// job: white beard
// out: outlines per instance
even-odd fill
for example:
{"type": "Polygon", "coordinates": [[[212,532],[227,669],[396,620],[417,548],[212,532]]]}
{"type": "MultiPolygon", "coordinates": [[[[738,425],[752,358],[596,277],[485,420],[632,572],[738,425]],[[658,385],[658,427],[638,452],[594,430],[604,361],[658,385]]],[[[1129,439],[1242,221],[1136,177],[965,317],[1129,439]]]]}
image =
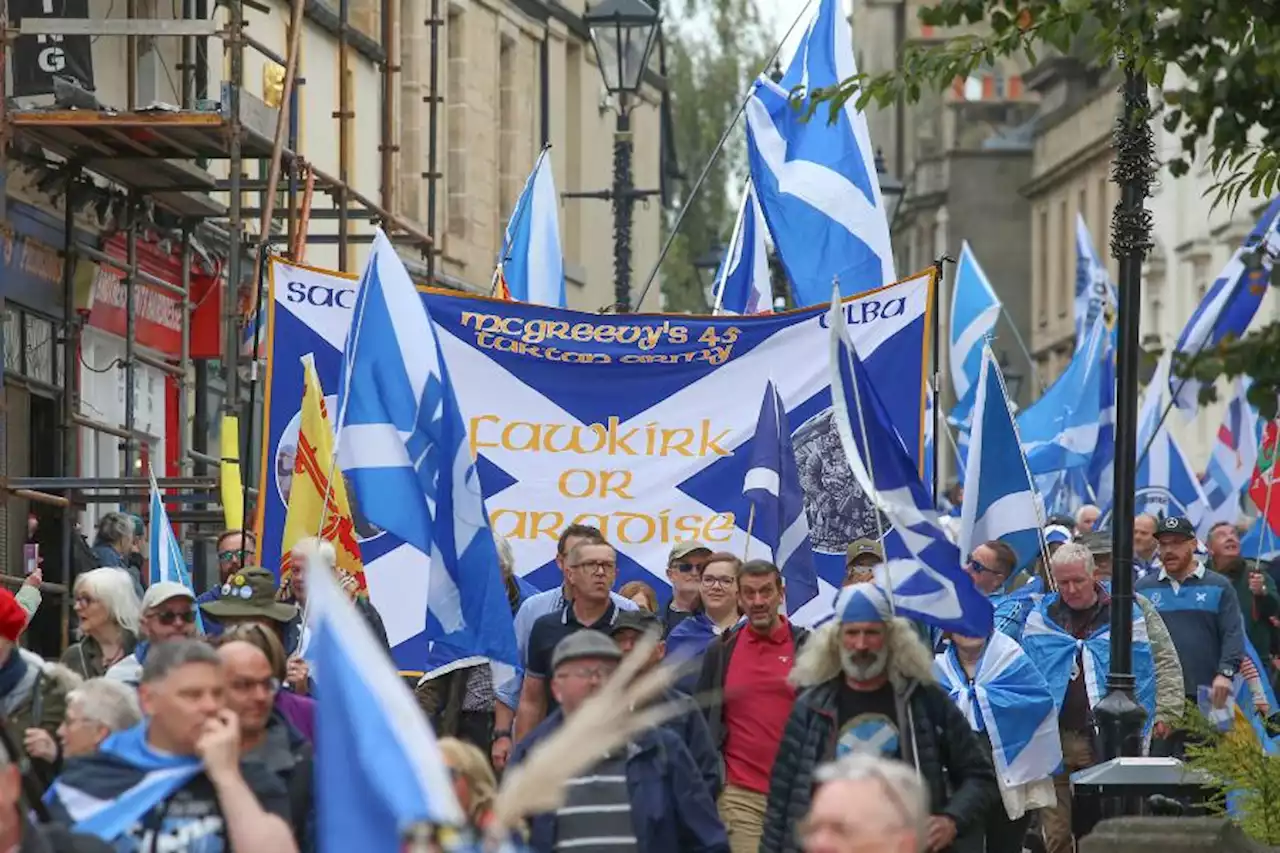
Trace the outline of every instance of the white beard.
{"type": "Polygon", "coordinates": [[[855,660],[854,654],[841,647],[840,651],[841,665],[845,675],[855,681],[864,682],[873,680],[881,676],[885,672],[888,662],[888,649],[882,649],[875,653],[871,661],[855,660]]]}

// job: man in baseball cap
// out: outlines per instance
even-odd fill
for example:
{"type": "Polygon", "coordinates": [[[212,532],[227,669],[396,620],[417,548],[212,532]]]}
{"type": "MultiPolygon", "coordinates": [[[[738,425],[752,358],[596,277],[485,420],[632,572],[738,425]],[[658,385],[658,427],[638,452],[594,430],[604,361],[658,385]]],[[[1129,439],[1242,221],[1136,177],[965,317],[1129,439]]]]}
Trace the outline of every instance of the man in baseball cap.
{"type": "Polygon", "coordinates": [[[856,583],[870,583],[874,581],[874,567],[884,562],[883,550],[876,540],[864,537],[856,540],[848,546],[846,558],[846,574],[843,585],[847,587],[856,583]]]}
{"type": "Polygon", "coordinates": [[[195,607],[195,597],[192,591],[182,584],[171,581],[162,581],[152,584],[146,591],[141,601],[140,640],[133,653],[113,665],[106,673],[107,678],[123,682],[135,687],[140,683],[142,670],[148,652],[154,645],[177,638],[195,636],[198,632],[198,613],[195,607]]]}
{"type": "Polygon", "coordinates": [[[698,612],[701,606],[700,589],[700,572],[712,556],[712,550],[702,542],[689,540],[676,543],[671,549],[668,560],[667,575],[672,587],[672,597],[661,614],[665,634],[670,632],[676,625],[698,612]]]}

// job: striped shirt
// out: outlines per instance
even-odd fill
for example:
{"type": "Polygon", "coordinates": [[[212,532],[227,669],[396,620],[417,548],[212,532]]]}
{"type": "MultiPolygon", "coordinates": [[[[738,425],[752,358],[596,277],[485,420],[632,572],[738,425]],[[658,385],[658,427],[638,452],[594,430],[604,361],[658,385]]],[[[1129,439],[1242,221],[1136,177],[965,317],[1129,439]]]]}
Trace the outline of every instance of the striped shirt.
{"type": "Polygon", "coordinates": [[[638,843],[632,822],[632,812],[626,774],[626,757],[624,753],[607,758],[585,773],[568,782],[564,804],[556,812],[556,850],[578,853],[637,853],[638,843]]]}

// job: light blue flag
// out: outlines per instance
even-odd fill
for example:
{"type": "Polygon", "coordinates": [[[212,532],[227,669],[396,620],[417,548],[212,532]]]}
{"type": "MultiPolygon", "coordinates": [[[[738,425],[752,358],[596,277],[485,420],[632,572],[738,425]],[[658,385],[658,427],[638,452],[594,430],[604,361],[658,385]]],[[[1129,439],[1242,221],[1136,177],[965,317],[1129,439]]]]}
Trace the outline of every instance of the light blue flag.
{"type": "MultiPolygon", "coordinates": [[[[1023,629],[1021,645],[1044,677],[1056,702],[1061,705],[1069,683],[1075,673],[1077,657],[1082,651],[1084,659],[1083,675],[1090,708],[1094,708],[1105,695],[1110,659],[1110,622],[1080,641],[1049,617],[1049,608],[1059,597],[1056,592],[1044,596],[1028,615],[1023,629]]],[[[1155,669],[1144,617],[1136,601],[1132,606],[1132,664],[1136,683],[1135,700],[1145,709],[1144,737],[1148,736],[1154,724],[1155,712],[1155,669]]]]}
{"type": "Polygon", "coordinates": [[[548,148],[543,148],[516,203],[505,232],[499,266],[512,298],[519,301],[565,308],[565,290],[563,258],[558,215],[559,198],[556,192],[548,148]]]}
{"type": "Polygon", "coordinates": [[[357,610],[327,572],[315,572],[310,575],[309,618],[313,636],[307,655],[324,674],[324,688],[318,694],[315,725],[315,747],[325,758],[315,764],[315,805],[319,853],[395,853],[402,849],[402,834],[414,824],[425,822],[456,826],[464,821],[447,768],[427,718],[357,610]]]}
{"type": "Polygon", "coordinates": [[[361,281],[341,365],[337,423],[339,460],[366,518],[430,557],[427,613],[424,617],[426,637],[432,642],[430,668],[472,656],[519,665],[509,603],[461,414],[434,328],[423,302],[385,234],[378,231],[361,281]]]}
{"type": "Polygon", "coordinates": [[[1227,406],[1216,435],[1201,483],[1209,507],[1201,523],[1201,528],[1207,535],[1209,526],[1221,521],[1234,524],[1240,518],[1242,493],[1249,483],[1258,457],[1261,422],[1246,396],[1250,383],[1246,376],[1236,379],[1235,393],[1227,406]]]}
{"type": "MultiPolygon", "coordinates": [[[[1274,256],[1280,253],[1280,197],[1271,201],[1263,215],[1204,296],[1178,338],[1174,351],[1190,358],[1207,349],[1211,349],[1228,337],[1242,337],[1252,321],[1267,290],[1274,256]],[[1262,260],[1258,269],[1246,268],[1245,257],[1257,252],[1262,260]]],[[[1177,407],[1190,415],[1199,408],[1198,396],[1201,384],[1195,380],[1170,377],[1170,389],[1177,407]]]]}
{"type": "Polygon", "coordinates": [[[795,614],[805,604],[817,596],[819,589],[802,489],[785,406],[773,383],[768,382],[755,432],[752,438],[748,470],[744,479],[743,493],[753,508],[751,533],[768,547],[785,580],[787,614],[795,614]]]}
{"type": "Polygon", "coordinates": [[[1264,518],[1258,517],[1243,537],[1240,544],[1240,555],[1246,559],[1273,560],[1280,556],[1280,537],[1272,531],[1264,518]]]}
{"type": "Polygon", "coordinates": [[[834,297],[828,319],[830,325],[833,415],[842,447],[857,482],[887,521],[884,539],[887,562],[877,569],[877,583],[892,590],[897,614],[969,636],[985,636],[993,626],[993,604],[977,589],[961,567],[961,553],[943,532],[929,493],[920,476],[850,340],[839,300],[834,297]]]}
{"type": "Polygon", "coordinates": [[[980,349],[981,356],[973,421],[964,479],[965,484],[958,543],[961,552],[967,554],[987,540],[1002,540],[1016,552],[1018,570],[1029,564],[1040,554],[1040,539],[1044,521],[1037,493],[1029,474],[998,365],[989,346],[983,344],[980,349]]]}
{"type": "Polygon", "coordinates": [[[1091,333],[1082,346],[1078,347],[1068,367],[1037,401],[1026,408],[1017,417],[1017,424],[1027,461],[1032,473],[1038,475],[1075,467],[1085,467],[1091,463],[1098,439],[1104,368],[1103,358],[1107,336],[1104,318],[1100,314],[1095,320],[1091,333]]]}
{"type": "Polygon", "coordinates": [[[1114,488],[1116,381],[1116,334],[1113,328],[1107,336],[1107,345],[1104,352],[1099,386],[1100,402],[1097,440],[1087,473],[1088,486],[1084,493],[1092,493],[1089,502],[1099,506],[1104,506],[1111,502],[1114,488]]]}
{"type": "Polygon", "coordinates": [[[1084,471],[1080,468],[1071,468],[1034,476],[1036,487],[1043,500],[1046,517],[1057,515],[1073,516],[1082,505],[1090,503],[1089,488],[1084,471]]]}
{"type": "Polygon", "coordinates": [[[811,121],[805,115],[812,92],[832,87],[857,75],[851,30],[839,0],[822,0],[780,83],[762,75],[753,86],[746,105],[749,170],[761,209],[793,288],[793,296],[798,307],[825,303],[834,279],[839,281],[842,295],[852,295],[893,282],[896,278],[887,217],[881,194],[865,116],[854,107],[856,98],[850,98],[831,120],[828,106],[820,104],[811,121]]]}
{"type": "MultiPolygon", "coordinates": [[[[148,554],[150,568],[149,585],[164,581],[176,582],[191,590],[193,599],[196,595],[190,574],[181,549],[176,539],[157,485],[154,471],[149,471],[150,483],[150,500],[149,517],[150,529],[148,554]]],[[[204,634],[204,626],[198,606],[195,610],[196,627],[200,634],[204,634]]]]}
{"type": "Polygon", "coordinates": [[[1077,250],[1075,304],[1076,348],[1082,348],[1096,319],[1114,316],[1117,303],[1116,288],[1105,265],[1095,250],[1093,239],[1082,214],[1077,213],[1076,228],[1076,246],[1077,250]]]}
{"type": "Polygon", "coordinates": [[[1009,636],[997,632],[990,637],[971,680],[960,663],[954,645],[935,656],[934,671],[943,687],[975,731],[986,732],[991,743],[996,774],[1003,787],[1019,786],[1052,777],[1063,759],[1059,733],[1057,705],[1044,678],[1017,642],[1009,636]]]}
{"type": "Polygon", "coordinates": [[[953,385],[957,401],[964,401],[977,382],[982,359],[983,341],[990,336],[999,318],[1001,303],[966,240],[962,247],[955,277],[951,309],[949,360],[953,385]]]}
{"type": "Polygon", "coordinates": [[[715,313],[736,315],[764,313],[772,313],[773,306],[772,287],[765,236],[768,229],[759,209],[752,182],[748,179],[729,246],[718,270],[713,288],[715,313]]]}
{"type": "Polygon", "coordinates": [[[1158,518],[1168,516],[1185,516],[1194,525],[1198,525],[1209,506],[1198,477],[1162,418],[1166,405],[1167,381],[1170,357],[1167,353],[1161,360],[1147,389],[1139,416],[1136,447],[1139,458],[1135,479],[1135,512],[1150,514],[1158,518]]]}

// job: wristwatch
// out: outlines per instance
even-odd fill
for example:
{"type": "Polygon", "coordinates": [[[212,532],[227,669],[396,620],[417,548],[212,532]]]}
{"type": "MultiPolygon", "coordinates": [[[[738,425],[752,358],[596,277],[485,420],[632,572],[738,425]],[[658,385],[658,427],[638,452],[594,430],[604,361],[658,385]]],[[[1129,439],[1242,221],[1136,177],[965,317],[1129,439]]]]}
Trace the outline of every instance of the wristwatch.
{"type": "Polygon", "coordinates": [[[1234,677],[1237,671],[1232,667],[1228,666],[1220,669],[1218,674],[1230,679],[1234,677]]]}
{"type": "Polygon", "coordinates": [[[491,744],[503,738],[512,738],[513,734],[512,729],[508,728],[494,731],[491,738],[491,744]]]}

